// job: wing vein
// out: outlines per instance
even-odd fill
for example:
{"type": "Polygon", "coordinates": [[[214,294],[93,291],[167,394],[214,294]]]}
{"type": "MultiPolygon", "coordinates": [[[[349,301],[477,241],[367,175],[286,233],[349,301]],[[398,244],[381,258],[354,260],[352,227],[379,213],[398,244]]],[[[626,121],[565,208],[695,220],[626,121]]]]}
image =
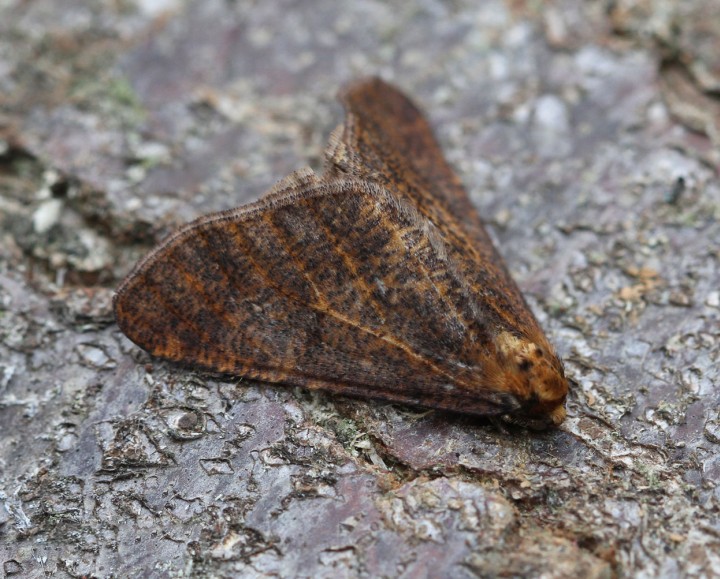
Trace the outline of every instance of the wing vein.
{"type": "MultiPolygon", "coordinates": [[[[245,242],[246,254],[257,270],[270,286],[289,299],[306,306],[320,313],[329,315],[343,324],[370,335],[387,343],[394,346],[404,352],[407,356],[424,364],[436,373],[451,381],[466,387],[468,386],[465,382],[450,374],[422,355],[413,350],[408,344],[389,335],[375,331],[343,315],[332,307],[324,300],[325,305],[324,309],[312,304],[304,303],[295,296],[283,291],[282,286],[276,283],[269,272],[252,254],[249,247],[254,245],[252,241],[240,232],[240,236],[245,242]]],[[[285,246],[287,244],[280,242],[285,246]]]]}

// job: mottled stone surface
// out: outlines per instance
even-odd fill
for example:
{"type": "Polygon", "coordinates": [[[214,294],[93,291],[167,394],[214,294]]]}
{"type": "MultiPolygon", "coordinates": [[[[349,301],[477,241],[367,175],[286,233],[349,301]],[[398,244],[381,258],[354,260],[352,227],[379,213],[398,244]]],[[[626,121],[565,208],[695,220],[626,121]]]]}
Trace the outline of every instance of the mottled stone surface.
{"type": "Polygon", "coordinates": [[[713,576],[720,567],[720,292],[720,203],[717,98],[719,39],[713,2],[601,2],[328,2],[176,2],[98,3],[6,0],[0,6],[0,559],[5,576],[244,576],[315,577],[398,576],[466,577],[489,576],[606,577],[713,576]],[[342,116],[333,94],[345,81],[376,73],[398,84],[422,104],[516,277],[575,381],[564,426],[553,432],[500,431],[481,421],[244,382],[223,381],[150,359],[121,336],[110,315],[112,290],[138,257],[174,226],[204,213],[251,201],[282,177],[307,163],[317,168],[327,136],[342,116]]]}

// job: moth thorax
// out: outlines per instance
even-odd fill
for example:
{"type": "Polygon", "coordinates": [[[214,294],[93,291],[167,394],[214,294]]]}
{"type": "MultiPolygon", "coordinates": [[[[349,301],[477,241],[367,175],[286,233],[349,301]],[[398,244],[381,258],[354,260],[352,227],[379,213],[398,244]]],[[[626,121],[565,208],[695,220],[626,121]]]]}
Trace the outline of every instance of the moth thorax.
{"type": "Polygon", "coordinates": [[[498,348],[505,363],[506,376],[509,375],[511,385],[524,404],[524,413],[531,415],[549,415],[553,423],[558,424],[565,418],[565,410],[563,406],[568,390],[568,384],[561,364],[549,345],[539,345],[532,341],[518,337],[508,332],[502,332],[497,339],[498,348]]]}

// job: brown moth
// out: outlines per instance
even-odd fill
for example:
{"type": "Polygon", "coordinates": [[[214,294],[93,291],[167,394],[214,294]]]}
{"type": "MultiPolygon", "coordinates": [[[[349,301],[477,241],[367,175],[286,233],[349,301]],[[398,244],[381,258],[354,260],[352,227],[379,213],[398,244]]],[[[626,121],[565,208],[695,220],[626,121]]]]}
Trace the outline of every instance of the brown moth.
{"type": "Polygon", "coordinates": [[[352,84],[340,94],[348,117],[329,139],[325,172],[320,176],[305,168],[286,177],[255,203],[200,218],[177,231],[141,261],[119,287],[113,303],[119,327],[132,341],[155,356],[215,371],[266,381],[483,416],[499,416],[526,426],[539,428],[563,422],[568,385],[561,363],[497,253],[459,179],[446,162],[425,118],[405,95],[380,79],[371,78],[352,84]]]}

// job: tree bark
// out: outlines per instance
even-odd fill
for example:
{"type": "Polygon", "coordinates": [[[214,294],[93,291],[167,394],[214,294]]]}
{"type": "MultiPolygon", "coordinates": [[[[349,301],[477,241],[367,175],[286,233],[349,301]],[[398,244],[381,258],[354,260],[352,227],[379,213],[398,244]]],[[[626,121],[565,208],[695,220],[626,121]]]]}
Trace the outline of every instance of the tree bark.
{"type": "Polygon", "coordinates": [[[493,577],[713,576],[720,567],[720,396],[719,392],[720,246],[720,27],[713,1],[635,2],[445,3],[292,2],[94,3],[8,0],[0,8],[0,556],[5,576],[493,577]],[[318,168],[327,137],[343,116],[333,96],[346,81],[377,73],[401,86],[424,108],[530,304],[563,358],[573,384],[566,423],[551,432],[502,431],[482,420],[210,376],[148,358],[119,332],[110,312],[113,288],[139,257],[176,226],[202,214],[246,203],[305,163],[318,168]]]}

